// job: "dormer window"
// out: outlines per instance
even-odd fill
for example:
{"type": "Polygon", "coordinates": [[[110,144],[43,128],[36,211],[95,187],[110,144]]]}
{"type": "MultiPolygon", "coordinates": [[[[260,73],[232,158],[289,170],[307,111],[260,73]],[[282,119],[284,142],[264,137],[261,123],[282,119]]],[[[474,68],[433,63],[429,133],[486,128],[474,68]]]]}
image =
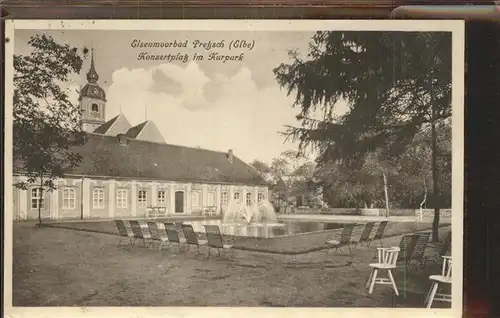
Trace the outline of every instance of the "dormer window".
{"type": "Polygon", "coordinates": [[[99,105],[94,103],[94,104],[91,105],[91,116],[94,117],[98,118],[100,114],[99,113],[99,105]]]}

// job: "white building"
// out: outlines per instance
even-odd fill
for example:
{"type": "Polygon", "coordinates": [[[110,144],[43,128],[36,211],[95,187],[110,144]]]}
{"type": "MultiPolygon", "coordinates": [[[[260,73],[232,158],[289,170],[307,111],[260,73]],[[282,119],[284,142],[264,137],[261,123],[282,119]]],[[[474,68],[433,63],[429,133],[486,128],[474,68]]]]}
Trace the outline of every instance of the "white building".
{"type": "MultiPolygon", "coordinates": [[[[56,182],[57,190],[45,193],[42,202],[42,218],[58,219],[146,217],[148,209],[152,207],[163,207],[168,215],[200,215],[206,208],[220,215],[228,201],[233,198],[243,204],[250,205],[268,198],[268,190],[265,182],[254,168],[233,155],[232,151],[222,152],[167,144],[153,121],[146,121],[132,128],[122,113],[105,123],[106,99],[105,91],[97,84],[99,78],[94,65],[93,54],[87,78],[88,82],[81,90],[79,100],[83,115],[84,130],[88,132],[87,142],[77,150],[84,158],[81,165],[56,182]]],[[[40,190],[34,183],[27,191],[14,188],[14,220],[37,219],[40,190]]],[[[24,175],[14,164],[14,182],[22,180],[24,175]]]]}

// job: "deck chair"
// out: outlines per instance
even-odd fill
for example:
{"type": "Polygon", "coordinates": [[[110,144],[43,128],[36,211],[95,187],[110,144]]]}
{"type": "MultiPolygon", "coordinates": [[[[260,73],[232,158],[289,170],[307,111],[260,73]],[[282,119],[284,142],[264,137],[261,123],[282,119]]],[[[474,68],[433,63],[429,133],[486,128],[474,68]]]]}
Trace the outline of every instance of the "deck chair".
{"type": "Polygon", "coordinates": [[[128,231],[123,220],[114,220],[117,227],[119,233],[120,239],[118,243],[118,246],[120,246],[122,241],[124,238],[128,238],[130,242],[131,246],[133,244],[133,240],[134,236],[132,232],[128,231]]]}
{"type": "Polygon", "coordinates": [[[352,255],[352,251],[350,247],[351,241],[352,232],[353,232],[355,224],[353,223],[349,223],[344,225],[343,229],[340,236],[340,240],[333,239],[332,237],[329,237],[327,242],[325,244],[330,248],[335,248],[335,252],[337,252],[340,247],[347,246],[350,252],[352,255]]]}
{"type": "MultiPolygon", "coordinates": [[[[168,242],[168,238],[166,235],[162,235],[158,227],[158,224],[155,222],[151,221],[147,223],[152,239],[152,243],[151,247],[153,247],[155,241],[159,241],[161,243],[168,242]]],[[[157,249],[160,251],[161,249],[162,248],[157,249]]]]}
{"type": "Polygon", "coordinates": [[[148,228],[142,228],[138,220],[131,220],[130,223],[134,237],[134,244],[137,239],[141,239],[142,240],[145,247],[146,247],[146,242],[148,239],[149,243],[149,247],[151,246],[152,242],[152,238],[148,228]]]}
{"type": "Polygon", "coordinates": [[[369,238],[367,241],[367,246],[369,247],[372,241],[379,240],[382,247],[383,247],[383,244],[382,239],[384,235],[386,228],[388,224],[388,221],[381,221],[378,228],[373,238],[369,238]]]}
{"type": "Polygon", "coordinates": [[[426,257],[425,262],[430,261],[431,261],[437,264],[442,260],[442,257],[448,255],[451,251],[451,230],[447,235],[440,249],[438,254],[430,257],[426,257]]]}
{"type": "Polygon", "coordinates": [[[231,236],[231,240],[232,244],[225,244],[219,228],[217,225],[204,225],[206,233],[208,244],[208,257],[210,257],[211,249],[216,248],[218,253],[218,257],[220,257],[220,249],[227,250],[232,250],[234,257],[234,252],[233,248],[235,244],[235,240],[234,236],[231,236]]]}
{"type": "Polygon", "coordinates": [[[186,251],[188,251],[190,246],[192,245],[196,246],[197,250],[198,254],[199,252],[199,248],[200,246],[204,246],[208,244],[208,240],[199,240],[198,237],[193,228],[192,225],[185,224],[181,224],[181,227],[185,238],[188,245],[186,251]]]}
{"type": "Polygon", "coordinates": [[[421,267],[419,268],[423,268],[425,265],[426,260],[425,257],[425,253],[431,233],[432,232],[421,232],[423,233],[418,233],[416,234],[418,237],[415,243],[412,254],[411,255],[410,264],[410,268],[413,261],[416,261],[415,268],[421,267]]]}
{"type": "MultiPolygon", "coordinates": [[[[179,251],[182,243],[186,243],[185,239],[180,237],[176,227],[174,223],[168,222],[164,222],[165,231],[169,242],[172,243],[177,243],[179,251]]],[[[163,241],[160,246],[159,251],[163,247],[164,243],[163,241]]]]}
{"type": "Polygon", "coordinates": [[[363,231],[360,236],[358,240],[352,241],[352,243],[354,246],[355,247],[359,244],[368,243],[369,238],[375,223],[376,222],[369,222],[365,224],[363,231]]]}
{"type": "Polygon", "coordinates": [[[418,235],[414,234],[407,234],[402,237],[399,245],[400,251],[398,256],[397,263],[404,263],[406,272],[408,271],[408,268],[412,258],[414,249],[417,241],[418,239],[418,235]]]}

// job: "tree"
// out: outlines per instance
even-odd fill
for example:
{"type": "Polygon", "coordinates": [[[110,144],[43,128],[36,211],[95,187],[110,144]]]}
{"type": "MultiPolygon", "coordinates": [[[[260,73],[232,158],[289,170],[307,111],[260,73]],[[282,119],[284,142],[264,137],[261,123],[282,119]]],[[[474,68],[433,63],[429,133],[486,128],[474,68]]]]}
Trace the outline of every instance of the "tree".
{"type": "MultiPolygon", "coordinates": [[[[333,161],[323,163],[317,167],[314,178],[315,184],[323,188],[323,195],[326,201],[333,206],[355,208],[379,208],[386,207],[388,200],[391,208],[418,209],[424,198],[428,181],[432,181],[431,160],[431,133],[429,129],[423,129],[416,136],[405,152],[397,156],[392,157],[390,161],[385,158],[381,158],[377,152],[368,154],[362,167],[349,167],[333,161]],[[386,186],[389,200],[384,199],[385,193],[384,185],[386,186]],[[387,183],[383,182],[383,173],[386,173],[387,183]]],[[[440,206],[451,207],[451,126],[448,122],[437,126],[438,164],[440,187],[441,191],[440,206]]],[[[424,203],[433,205],[427,198],[424,203]]]]}
{"type": "MultiPolygon", "coordinates": [[[[300,149],[311,146],[319,152],[318,162],[334,160],[348,166],[362,166],[368,153],[379,150],[383,156],[390,157],[404,152],[422,126],[434,124],[451,117],[451,35],[447,33],[431,32],[330,32],[320,31],[314,35],[306,58],[301,58],[297,52],[290,52],[292,63],[279,65],[274,71],[277,81],[289,94],[295,94],[294,107],[301,107],[297,118],[300,122],[300,127],[289,126],[284,133],[287,137],[300,141],[300,149]],[[335,114],[335,105],[342,100],[348,103],[349,109],[346,114],[339,116],[335,114]],[[324,115],[321,119],[313,118],[312,113],[319,109],[324,115]]],[[[433,199],[440,196],[435,142],[432,148],[433,199]]],[[[438,241],[439,206],[435,204],[435,219],[433,223],[433,241],[438,241]]],[[[432,140],[437,140],[434,133],[432,140]]]]}
{"type": "Polygon", "coordinates": [[[63,176],[65,172],[81,163],[82,158],[77,152],[73,151],[73,147],[84,143],[85,139],[82,130],[80,111],[69,99],[67,90],[63,88],[72,73],[79,73],[82,66],[82,60],[75,49],[70,48],[68,44],[62,45],[55,42],[53,38],[41,33],[30,38],[28,43],[31,47],[31,52],[27,55],[14,55],[14,62],[13,131],[13,152],[17,170],[27,176],[26,181],[17,182],[14,186],[26,190],[30,184],[38,184],[40,191],[38,206],[38,225],[42,224],[41,213],[44,191],[53,191],[55,187],[54,180],[63,176]]]}
{"type": "Polygon", "coordinates": [[[256,159],[249,164],[252,166],[253,166],[266,182],[270,183],[272,178],[271,175],[271,169],[269,166],[269,165],[262,161],[256,159]]]}

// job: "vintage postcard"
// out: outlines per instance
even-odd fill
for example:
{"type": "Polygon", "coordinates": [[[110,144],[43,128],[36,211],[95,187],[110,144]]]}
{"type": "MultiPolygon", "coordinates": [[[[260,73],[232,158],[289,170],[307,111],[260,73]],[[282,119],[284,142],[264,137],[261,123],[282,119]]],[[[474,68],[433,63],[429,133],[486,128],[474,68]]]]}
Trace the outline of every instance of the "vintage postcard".
{"type": "Polygon", "coordinates": [[[394,317],[461,316],[462,298],[464,91],[464,25],[462,21],[200,21],[196,20],[160,21],[11,21],[6,21],[5,186],[5,307],[9,317],[65,316],[162,317],[302,316],[306,315],[394,317]]]}

